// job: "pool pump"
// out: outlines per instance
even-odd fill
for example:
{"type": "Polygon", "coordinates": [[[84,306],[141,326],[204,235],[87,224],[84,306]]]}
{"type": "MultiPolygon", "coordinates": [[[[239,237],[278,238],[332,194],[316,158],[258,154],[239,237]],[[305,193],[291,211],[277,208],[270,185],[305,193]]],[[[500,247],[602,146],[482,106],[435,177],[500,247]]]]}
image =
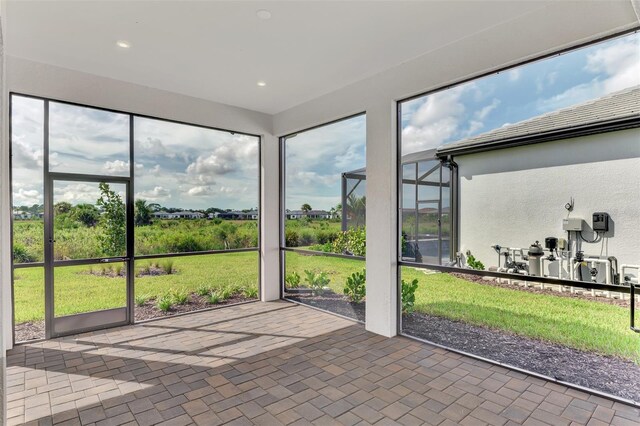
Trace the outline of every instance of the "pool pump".
{"type": "Polygon", "coordinates": [[[544,250],[538,240],[529,247],[527,254],[528,254],[529,275],[534,276],[542,276],[541,260],[544,255],[544,250]]]}

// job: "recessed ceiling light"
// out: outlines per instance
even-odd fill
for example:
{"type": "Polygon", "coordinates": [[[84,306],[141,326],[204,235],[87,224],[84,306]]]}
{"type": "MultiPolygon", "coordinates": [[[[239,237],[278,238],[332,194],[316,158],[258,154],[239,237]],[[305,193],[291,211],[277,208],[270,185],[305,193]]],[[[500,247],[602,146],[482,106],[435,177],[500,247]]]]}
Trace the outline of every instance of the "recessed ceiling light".
{"type": "Polygon", "coordinates": [[[124,49],[127,49],[131,47],[131,43],[125,40],[118,40],[116,43],[117,46],[124,49]]]}
{"type": "Polygon", "coordinates": [[[259,19],[266,20],[270,19],[271,17],[272,16],[270,11],[263,9],[256,11],[256,14],[259,19]]]}
{"type": "Polygon", "coordinates": [[[258,81],[257,84],[260,87],[264,87],[266,86],[266,82],[262,81],[258,81]]]}

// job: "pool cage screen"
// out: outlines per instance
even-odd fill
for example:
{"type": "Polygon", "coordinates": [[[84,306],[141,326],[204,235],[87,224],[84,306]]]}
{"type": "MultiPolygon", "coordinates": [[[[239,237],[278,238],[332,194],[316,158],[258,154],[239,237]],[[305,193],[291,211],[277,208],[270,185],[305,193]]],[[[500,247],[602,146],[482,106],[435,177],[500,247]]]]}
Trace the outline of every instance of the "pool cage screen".
{"type": "MultiPolygon", "coordinates": [[[[435,156],[436,150],[426,150],[403,156],[402,163],[401,217],[402,247],[402,256],[403,260],[432,264],[447,264],[452,258],[450,239],[452,225],[451,210],[450,169],[435,156]]],[[[342,173],[342,231],[365,225],[366,197],[366,168],[342,173]]]]}

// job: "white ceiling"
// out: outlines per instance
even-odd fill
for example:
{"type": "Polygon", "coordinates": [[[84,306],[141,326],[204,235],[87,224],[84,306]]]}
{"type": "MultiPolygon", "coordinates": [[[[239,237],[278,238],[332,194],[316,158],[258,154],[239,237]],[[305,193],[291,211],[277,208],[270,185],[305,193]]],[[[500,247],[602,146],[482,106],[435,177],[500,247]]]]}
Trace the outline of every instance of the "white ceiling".
{"type": "MultiPolygon", "coordinates": [[[[552,8],[553,2],[530,1],[441,1],[196,1],[30,1],[10,0],[4,4],[3,14],[6,18],[6,51],[10,55],[272,114],[282,111],[427,53],[443,46],[544,7],[552,8]],[[125,51],[116,47],[115,42],[121,39],[131,41],[132,48],[125,51]],[[268,9],[273,17],[262,21],[255,15],[259,9],[268,9]],[[268,84],[262,88],[256,85],[260,79],[268,84]]],[[[612,7],[632,7],[630,2],[613,2],[612,7]]]]}

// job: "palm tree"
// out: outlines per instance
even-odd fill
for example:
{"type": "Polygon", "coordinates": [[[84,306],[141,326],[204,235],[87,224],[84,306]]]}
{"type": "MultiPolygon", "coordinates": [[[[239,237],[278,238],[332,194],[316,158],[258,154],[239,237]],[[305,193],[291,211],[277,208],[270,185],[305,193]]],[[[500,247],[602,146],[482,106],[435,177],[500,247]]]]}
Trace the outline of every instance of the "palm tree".
{"type": "Polygon", "coordinates": [[[139,199],[135,201],[135,226],[145,226],[151,224],[151,205],[147,204],[147,200],[139,199]]]}
{"type": "Polygon", "coordinates": [[[351,194],[347,199],[347,211],[349,212],[351,221],[351,225],[357,227],[364,226],[365,222],[366,208],[366,196],[359,197],[355,194],[351,194]]]}

